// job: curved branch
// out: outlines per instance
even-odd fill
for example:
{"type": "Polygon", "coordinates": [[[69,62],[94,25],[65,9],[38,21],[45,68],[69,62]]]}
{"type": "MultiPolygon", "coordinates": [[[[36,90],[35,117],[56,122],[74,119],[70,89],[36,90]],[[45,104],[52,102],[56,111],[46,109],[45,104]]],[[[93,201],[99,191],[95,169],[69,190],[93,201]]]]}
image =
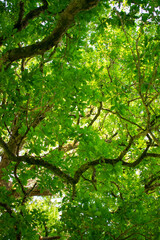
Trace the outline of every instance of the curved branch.
{"type": "Polygon", "coordinates": [[[51,165],[53,164],[47,162],[40,158],[33,157],[25,155],[23,156],[18,157],[17,156],[16,161],[25,162],[31,165],[41,166],[46,168],[47,169],[51,171],[57,176],[61,178],[67,182],[68,183],[72,184],[74,183],[74,179],[70,176],[64,172],[59,168],[54,165],[51,165]]]}
{"type": "Polygon", "coordinates": [[[120,161],[120,159],[110,159],[102,158],[102,157],[98,159],[90,162],[88,162],[80,166],[78,170],[75,172],[74,176],[74,180],[75,184],[77,184],[79,180],[83,173],[89,169],[91,167],[96,166],[100,164],[104,164],[103,163],[115,165],[116,163],[120,161]]]}
{"type": "Polygon", "coordinates": [[[109,159],[101,158],[97,160],[83,164],[75,173],[73,178],[69,175],[64,172],[59,168],[52,164],[45,161],[41,158],[34,157],[25,155],[23,156],[18,156],[16,157],[9,149],[7,145],[0,136],[0,145],[8,156],[10,161],[19,162],[25,162],[31,165],[41,166],[46,168],[54,173],[54,174],[63,179],[68,183],[72,184],[77,184],[82,174],[91,167],[95,166],[99,164],[105,163],[114,165],[115,164],[121,160],[119,159],[109,159]]]}
{"type": "Polygon", "coordinates": [[[7,145],[0,136],[0,145],[8,156],[8,157],[10,161],[19,162],[25,162],[31,165],[35,165],[44,167],[51,171],[56,175],[63,179],[68,183],[74,184],[74,179],[72,177],[65,173],[59,168],[52,164],[47,162],[40,158],[33,157],[25,155],[24,156],[20,156],[16,157],[9,149],[7,145]]]}
{"type": "Polygon", "coordinates": [[[72,177],[53,164],[49,163],[41,158],[34,157],[25,155],[16,157],[9,149],[7,145],[3,140],[4,139],[0,138],[0,145],[8,156],[10,160],[10,161],[21,162],[25,162],[31,165],[35,165],[44,167],[49,170],[53,172],[54,174],[63,179],[68,183],[73,184],[71,185],[76,184],[78,183],[80,178],[84,172],[88,170],[90,167],[97,166],[97,165],[105,163],[106,164],[110,164],[114,165],[120,161],[122,161],[122,165],[125,166],[130,167],[134,167],[138,165],[146,156],[150,156],[149,152],[148,155],[147,152],[151,144],[151,142],[147,145],[146,149],[143,152],[137,159],[137,160],[131,163],[126,162],[121,160],[126,153],[130,147],[133,142],[133,138],[131,138],[126,148],[122,152],[119,156],[118,158],[112,159],[104,158],[102,157],[96,160],[89,162],[86,163],[80,166],[76,172],[75,171],[74,177],[72,177]]]}
{"type": "Polygon", "coordinates": [[[25,47],[19,48],[17,48],[10,50],[4,54],[1,60],[1,64],[12,62],[23,58],[32,57],[36,55],[41,55],[48,50],[50,50],[52,47],[57,45],[63,36],[67,31],[70,27],[73,22],[75,17],[79,12],[88,10],[93,7],[94,7],[98,4],[99,0],[72,0],[65,10],[60,15],[57,25],[51,34],[40,42],[36,42],[36,43],[25,47]]]}
{"type": "Polygon", "coordinates": [[[130,148],[134,140],[134,137],[131,137],[128,144],[125,149],[121,152],[118,158],[121,159],[124,157],[130,148]]]}
{"type": "Polygon", "coordinates": [[[135,167],[140,163],[141,163],[144,158],[146,157],[148,149],[149,149],[150,145],[148,144],[146,148],[143,152],[137,159],[138,160],[133,161],[135,162],[129,163],[123,161],[122,165],[124,166],[131,167],[135,167]]]}
{"type": "Polygon", "coordinates": [[[111,109],[101,108],[104,110],[118,116],[119,118],[132,124],[138,127],[139,129],[144,130],[140,125],[122,116],[119,112],[110,110],[111,109]]]}

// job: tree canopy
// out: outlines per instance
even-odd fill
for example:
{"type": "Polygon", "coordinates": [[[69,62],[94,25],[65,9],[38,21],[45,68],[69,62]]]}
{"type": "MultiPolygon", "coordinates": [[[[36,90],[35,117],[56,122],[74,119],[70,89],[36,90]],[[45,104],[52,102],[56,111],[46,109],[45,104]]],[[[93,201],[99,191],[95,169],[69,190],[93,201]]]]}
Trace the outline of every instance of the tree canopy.
{"type": "Polygon", "coordinates": [[[160,54],[159,9],[158,0],[120,0],[116,1],[96,0],[33,0],[0,0],[0,7],[0,147],[0,238],[6,240],[71,239],[96,240],[153,239],[157,240],[159,236],[158,212],[160,208],[159,200],[160,172],[160,77],[160,54]]]}

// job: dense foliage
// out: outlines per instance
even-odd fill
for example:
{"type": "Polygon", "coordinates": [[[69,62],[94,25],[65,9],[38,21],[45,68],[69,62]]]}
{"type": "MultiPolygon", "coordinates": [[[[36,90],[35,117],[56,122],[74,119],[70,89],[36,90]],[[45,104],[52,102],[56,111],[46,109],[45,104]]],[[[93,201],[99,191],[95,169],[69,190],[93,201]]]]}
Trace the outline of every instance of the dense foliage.
{"type": "Polygon", "coordinates": [[[118,1],[78,0],[67,1],[41,0],[30,1],[26,0],[0,0],[0,7],[0,120],[0,239],[8,240],[49,239],[97,240],[148,239],[158,240],[159,234],[158,212],[160,208],[159,200],[160,172],[160,107],[160,69],[159,65],[160,57],[159,7],[158,0],[151,1],[139,0],[118,1]]]}

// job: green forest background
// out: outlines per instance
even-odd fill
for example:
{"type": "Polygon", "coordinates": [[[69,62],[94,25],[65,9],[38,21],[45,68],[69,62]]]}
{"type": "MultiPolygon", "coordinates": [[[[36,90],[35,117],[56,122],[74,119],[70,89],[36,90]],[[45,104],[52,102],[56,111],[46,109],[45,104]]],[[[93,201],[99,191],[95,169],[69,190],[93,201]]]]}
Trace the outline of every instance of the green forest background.
{"type": "Polygon", "coordinates": [[[117,1],[93,0],[41,0],[0,0],[0,7],[0,157],[0,239],[7,240],[50,240],[54,239],[91,240],[158,240],[160,235],[159,223],[160,163],[160,52],[160,8],[158,0],[121,0],[117,1]]]}

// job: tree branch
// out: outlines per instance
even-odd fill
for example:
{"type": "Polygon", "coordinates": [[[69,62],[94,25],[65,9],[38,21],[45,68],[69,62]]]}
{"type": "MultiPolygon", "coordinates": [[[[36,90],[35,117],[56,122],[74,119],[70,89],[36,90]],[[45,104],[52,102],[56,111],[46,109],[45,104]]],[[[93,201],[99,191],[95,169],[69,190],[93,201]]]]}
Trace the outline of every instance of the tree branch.
{"type": "Polygon", "coordinates": [[[79,180],[83,173],[86,171],[91,167],[96,166],[100,164],[104,164],[103,163],[115,165],[116,163],[120,161],[120,159],[106,159],[101,157],[101,158],[98,159],[84,164],[79,167],[79,169],[75,172],[74,177],[74,182],[77,183],[78,183],[79,180]]]}
{"type": "Polygon", "coordinates": [[[21,23],[23,18],[24,12],[24,2],[20,1],[19,5],[20,5],[19,17],[17,22],[14,26],[14,30],[16,27],[19,31],[18,27],[21,23]]]}
{"type": "Polygon", "coordinates": [[[20,162],[17,162],[14,169],[14,174],[15,178],[19,184],[24,195],[25,197],[26,195],[26,191],[22,183],[17,175],[17,170],[19,163],[20,162]]]}
{"type": "Polygon", "coordinates": [[[57,45],[63,36],[67,31],[73,22],[75,17],[79,12],[84,11],[96,6],[98,4],[99,0],[72,0],[65,10],[60,15],[57,25],[51,34],[40,42],[36,42],[36,43],[25,47],[19,48],[17,48],[10,50],[4,54],[1,60],[1,64],[7,63],[8,62],[12,62],[19,59],[30,57],[32,57],[36,55],[41,55],[48,50],[50,50],[52,47],[57,45]]]}
{"type": "Polygon", "coordinates": [[[25,162],[31,165],[41,166],[46,168],[47,169],[51,171],[57,176],[61,178],[67,182],[68,183],[72,184],[74,183],[74,179],[70,176],[64,172],[59,168],[54,165],[53,166],[50,162],[49,164],[48,162],[43,160],[43,159],[30,156],[25,155],[23,156],[17,157],[16,161],[25,162]]]}
{"type": "Polygon", "coordinates": [[[153,183],[157,180],[160,180],[160,171],[157,172],[148,179],[149,181],[149,182],[145,184],[145,192],[148,193],[149,191],[153,191],[156,187],[160,186],[160,183],[156,182],[158,183],[153,183]]]}
{"type": "Polygon", "coordinates": [[[26,27],[29,23],[29,20],[31,20],[37,17],[48,8],[48,4],[47,1],[43,1],[44,3],[44,5],[32,10],[26,15],[24,19],[21,19],[21,21],[19,21],[14,25],[14,29],[18,29],[16,30],[20,31],[26,27]]]}
{"type": "Polygon", "coordinates": [[[119,186],[116,182],[112,181],[110,182],[113,183],[118,189],[120,194],[120,198],[123,200],[124,200],[119,186]]]}
{"type": "Polygon", "coordinates": [[[20,156],[16,157],[9,149],[7,145],[3,140],[4,139],[0,138],[0,145],[8,156],[8,157],[10,161],[19,162],[25,162],[31,165],[35,165],[44,167],[51,171],[56,175],[63,179],[67,182],[72,184],[74,183],[74,179],[72,177],[65,173],[59,168],[54,165],[43,160],[43,159],[30,156],[24,155],[25,156],[20,156]]]}
{"type": "Polygon", "coordinates": [[[106,111],[118,116],[119,118],[132,124],[133,125],[137,126],[139,129],[143,130],[143,128],[138,124],[122,116],[119,112],[115,111],[111,111],[110,109],[103,108],[103,110],[107,110],[106,111]]]}
{"type": "Polygon", "coordinates": [[[2,147],[2,148],[8,156],[8,157],[14,161],[18,162],[17,161],[16,156],[12,153],[8,147],[8,145],[4,142],[2,138],[0,136],[0,147],[2,147]]]}
{"type": "MultiPolygon", "coordinates": [[[[19,17],[17,23],[14,25],[13,30],[16,29],[17,29],[17,32],[19,32],[23,29],[25,29],[28,25],[30,20],[31,20],[37,17],[48,8],[48,4],[47,1],[43,0],[44,5],[30,11],[24,18],[23,20],[24,10],[24,4],[21,0],[20,5],[19,17]]],[[[0,47],[3,43],[3,41],[4,41],[8,38],[6,37],[1,36],[0,39],[0,47]]]]}
{"type": "Polygon", "coordinates": [[[98,109],[97,113],[93,119],[91,121],[88,126],[89,128],[92,124],[93,126],[93,124],[99,116],[101,112],[102,108],[102,102],[100,102],[100,105],[98,109]]]}
{"type": "Polygon", "coordinates": [[[13,217],[12,214],[13,213],[12,210],[7,204],[0,202],[0,206],[6,209],[7,213],[8,212],[11,217],[13,217]]]}
{"type": "Polygon", "coordinates": [[[148,150],[150,146],[150,144],[148,144],[146,148],[143,152],[137,159],[137,160],[131,163],[128,163],[123,161],[122,165],[124,166],[131,167],[136,167],[141,161],[142,163],[142,161],[146,156],[148,150]]]}
{"type": "Polygon", "coordinates": [[[121,159],[124,157],[130,148],[134,140],[134,137],[131,137],[127,146],[126,147],[121,153],[118,158],[121,159]]]}
{"type": "Polygon", "coordinates": [[[146,153],[146,157],[151,157],[160,158],[160,154],[154,153],[146,153]]]}
{"type": "MultiPolygon", "coordinates": [[[[53,192],[52,194],[49,190],[45,190],[43,193],[39,187],[34,187],[35,185],[31,188],[28,188],[27,186],[27,196],[31,197],[36,196],[53,196],[53,192]]],[[[16,197],[14,198],[19,198],[20,196],[20,194],[16,192],[16,191],[15,189],[11,189],[12,193],[12,196],[16,197]]]]}

